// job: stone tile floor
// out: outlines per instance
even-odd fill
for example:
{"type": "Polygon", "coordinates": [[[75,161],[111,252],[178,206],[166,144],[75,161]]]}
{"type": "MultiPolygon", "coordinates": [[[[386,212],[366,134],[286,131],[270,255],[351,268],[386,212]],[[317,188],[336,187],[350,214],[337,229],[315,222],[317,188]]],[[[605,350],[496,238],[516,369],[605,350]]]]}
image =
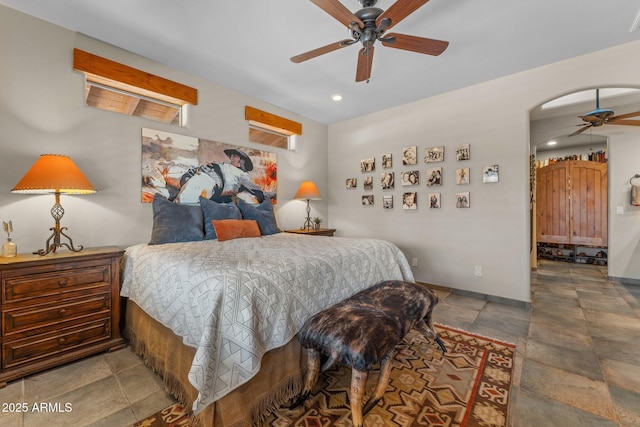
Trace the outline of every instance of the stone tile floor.
{"type": "MultiPolygon", "coordinates": [[[[542,261],[531,277],[532,307],[519,307],[438,290],[441,299],[433,314],[437,322],[517,344],[517,353],[509,423],[509,427],[640,427],[640,286],[626,285],[606,280],[606,267],[548,261],[542,261]]],[[[128,426],[171,404],[174,399],[164,391],[161,379],[144,365],[143,361],[128,349],[100,355],[13,382],[0,391],[0,427],[73,426],[112,427],[128,426]],[[33,404],[48,403],[55,412],[34,411],[33,404]],[[20,413],[11,410],[10,404],[27,403],[28,411],[20,413]]]]}
{"type": "Polygon", "coordinates": [[[517,351],[509,423],[509,427],[619,427],[640,427],[640,286],[626,285],[607,280],[607,267],[542,260],[531,276],[531,309],[484,301],[476,298],[440,291],[442,299],[433,312],[437,322],[517,344],[517,351]]]}

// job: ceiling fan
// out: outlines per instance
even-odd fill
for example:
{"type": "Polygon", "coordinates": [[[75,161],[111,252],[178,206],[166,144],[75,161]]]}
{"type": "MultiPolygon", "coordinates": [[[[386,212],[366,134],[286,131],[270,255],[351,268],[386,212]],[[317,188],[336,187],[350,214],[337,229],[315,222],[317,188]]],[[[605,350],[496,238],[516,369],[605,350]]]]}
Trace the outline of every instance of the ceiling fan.
{"type": "Polygon", "coordinates": [[[599,104],[599,89],[596,89],[596,108],[592,111],[582,116],[577,116],[587,123],[578,126],[582,127],[568,136],[570,137],[579,134],[590,128],[602,126],[606,124],[623,125],[640,126],[640,120],[624,120],[633,117],[640,116],[640,111],[614,116],[614,112],[609,109],[600,109],[599,104]]]}
{"type": "Polygon", "coordinates": [[[436,56],[441,54],[447,47],[450,42],[394,33],[384,36],[385,32],[430,0],[398,0],[385,11],[374,6],[378,0],[358,0],[363,8],[353,13],[337,0],[310,0],[315,4],[344,25],[350,30],[351,38],[330,44],[293,57],[290,60],[296,64],[359,42],[364,46],[359,51],[356,74],[356,82],[368,81],[370,77],[374,51],[374,44],[377,39],[385,46],[400,49],[436,56]]]}

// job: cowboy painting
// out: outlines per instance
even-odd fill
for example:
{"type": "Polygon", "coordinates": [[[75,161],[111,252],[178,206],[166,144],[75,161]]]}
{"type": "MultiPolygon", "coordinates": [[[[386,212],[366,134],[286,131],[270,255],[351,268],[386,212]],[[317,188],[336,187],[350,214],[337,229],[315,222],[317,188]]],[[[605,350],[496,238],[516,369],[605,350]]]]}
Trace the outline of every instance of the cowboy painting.
{"type": "Polygon", "coordinates": [[[235,196],[249,203],[261,203],[267,196],[275,203],[277,178],[276,154],[258,150],[233,146],[227,144],[147,129],[143,129],[142,142],[143,149],[142,184],[142,201],[152,201],[154,194],[160,193],[173,202],[187,204],[198,204],[200,196],[222,203],[231,202],[235,196]]]}

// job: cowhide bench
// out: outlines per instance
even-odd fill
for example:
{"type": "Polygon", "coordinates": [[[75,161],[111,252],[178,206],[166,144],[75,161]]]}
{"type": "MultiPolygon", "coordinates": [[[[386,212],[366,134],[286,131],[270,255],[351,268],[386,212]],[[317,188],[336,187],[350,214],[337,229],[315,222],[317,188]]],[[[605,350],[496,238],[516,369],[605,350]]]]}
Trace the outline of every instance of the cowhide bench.
{"type": "Polygon", "coordinates": [[[337,362],[352,368],[352,376],[349,396],[353,423],[354,427],[362,427],[363,416],[377,404],[386,390],[390,376],[395,348],[409,331],[414,327],[427,337],[436,341],[444,352],[447,351],[433,326],[432,313],[433,308],[438,301],[437,295],[430,289],[413,283],[398,281],[385,281],[358,293],[329,308],[318,313],[306,321],[298,335],[301,345],[308,351],[308,364],[304,384],[304,388],[299,397],[290,407],[294,407],[304,402],[316,383],[320,372],[321,354],[330,357],[322,368],[323,372],[337,362]],[[374,393],[362,408],[369,370],[380,362],[380,375],[374,393]]]}

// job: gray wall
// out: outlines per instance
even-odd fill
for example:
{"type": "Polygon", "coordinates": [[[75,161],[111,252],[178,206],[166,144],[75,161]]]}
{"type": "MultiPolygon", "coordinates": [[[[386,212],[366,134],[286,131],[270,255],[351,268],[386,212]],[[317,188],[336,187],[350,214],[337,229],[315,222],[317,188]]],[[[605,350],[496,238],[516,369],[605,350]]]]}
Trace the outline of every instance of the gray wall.
{"type": "MultiPolygon", "coordinates": [[[[413,269],[416,280],[523,301],[530,301],[530,243],[529,186],[530,121],[529,111],[540,104],[565,94],[596,87],[640,87],[639,41],[531,70],[333,125],[329,129],[329,148],[330,224],[346,235],[364,236],[373,235],[396,242],[409,258],[418,258],[419,266],[413,269]],[[375,156],[379,163],[382,153],[393,153],[396,174],[409,168],[400,164],[402,147],[415,146],[422,152],[428,146],[445,145],[444,184],[441,188],[442,209],[428,209],[427,194],[431,191],[422,182],[418,191],[419,205],[417,211],[403,211],[401,204],[402,187],[397,186],[393,193],[396,207],[392,210],[382,210],[382,192],[379,182],[379,168],[374,174],[376,206],[361,207],[360,196],[367,193],[359,182],[358,190],[345,190],[344,179],[353,176],[363,180],[359,168],[360,159],[375,156]],[[453,157],[456,145],[469,143],[471,147],[471,159],[463,164],[471,169],[471,185],[457,186],[454,179],[455,169],[464,165],[453,157]],[[500,182],[493,184],[482,184],[481,167],[498,163],[500,170],[500,182]],[[459,191],[471,191],[471,209],[455,208],[454,194],[459,191]],[[475,276],[475,266],[482,266],[482,277],[475,276]]],[[[640,208],[628,206],[628,178],[640,170],[640,129],[620,126],[609,135],[610,236],[609,271],[610,276],[634,279],[640,278],[640,208]],[[611,206],[625,205],[625,215],[612,215],[611,206]]],[[[423,175],[428,166],[420,162],[418,169],[423,175]]]]}
{"type": "MultiPolygon", "coordinates": [[[[304,202],[291,200],[301,180],[314,180],[322,194],[327,194],[327,126],[140,57],[0,5],[0,219],[6,221],[12,219],[15,228],[14,239],[22,253],[42,248],[54,222],[49,212],[54,202],[53,195],[22,195],[9,192],[42,153],[68,154],[98,190],[97,194],[86,196],[61,196],[65,213],[62,223],[76,243],[88,246],[116,245],[125,246],[149,240],[152,222],[151,205],[140,203],[141,175],[141,128],[146,127],[249,147],[247,123],[244,119],[244,106],[249,105],[303,123],[303,135],[299,137],[296,152],[269,148],[278,155],[278,217],[282,228],[300,228],[306,215],[304,202]],[[72,70],[73,51],[76,47],[181,83],[198,88],[199,104],[188,111],[188,127],[183,128],[86,107],[84,103],[83,75],[72,70]]],[[[327,217],[326,204],[313,202],[312,216],[327,217]]]]}

